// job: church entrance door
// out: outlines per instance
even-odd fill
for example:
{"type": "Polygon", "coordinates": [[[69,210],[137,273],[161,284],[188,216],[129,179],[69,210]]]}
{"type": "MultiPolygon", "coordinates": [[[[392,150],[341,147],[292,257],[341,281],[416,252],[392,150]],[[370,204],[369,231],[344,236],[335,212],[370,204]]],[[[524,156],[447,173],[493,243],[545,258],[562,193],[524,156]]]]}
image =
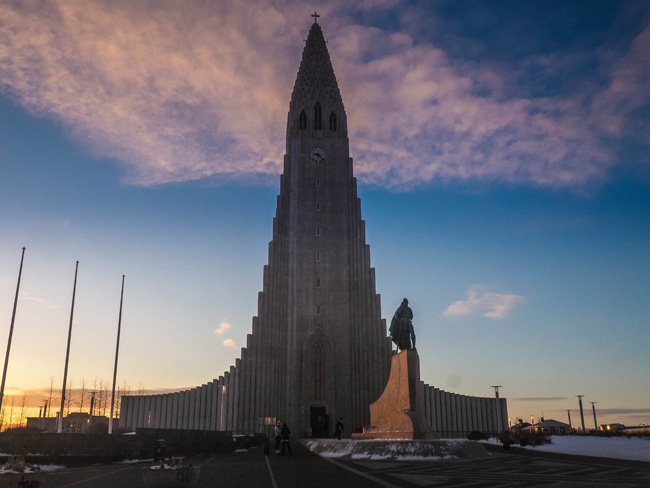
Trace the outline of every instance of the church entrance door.
{"type": "Polygon", "coordinates": [[[326,406],[310,406],[310,425],[312,432],[312,437],[319,438],[328,437],[328,416],[326,413],[326,406]]]}

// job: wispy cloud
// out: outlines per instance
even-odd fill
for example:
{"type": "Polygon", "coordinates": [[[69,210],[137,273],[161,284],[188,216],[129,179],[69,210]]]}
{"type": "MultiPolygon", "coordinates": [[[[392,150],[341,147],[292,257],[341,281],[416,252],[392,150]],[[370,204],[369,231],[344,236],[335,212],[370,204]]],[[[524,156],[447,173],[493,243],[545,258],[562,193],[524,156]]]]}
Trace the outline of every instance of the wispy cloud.
{"type": "MultiPolygon", "coordinates": [[[[281,172],[288,99],[312,8],[288,1],[255,0],[246,2],[86,1],[47,2],[33,1],[0,4],[0,90],[32,113],[60,121],[74,137],[90,147],[97,156],[115,158],[123,164],[130,184],[152,185],[217,176],[229,178],[265,178],[281,172]]],[[[357,174],[365,181],[387,186],[411,185],[441,179],[478,179],[551,186],[573,186],[604,178],[616,161],[603,136],[620,137],[637,108],[648,102],[647,79],[650,28],[638,36],[625,57],[603,68],[612,81],[607,87],[548,97],[513,96],[507,91],[508,68],[454,60],[431,43],[415,42],[410,33],[389,33],[376,27],[353,24],[351,10],[394,7],[397,1],[366,1],[358,8],[336,0],[322,10],[325,30],[348,112],[357,174]]]]}
{"type": "Polygon", "coordinates": [[[230,323],[225,322],[221,322],[219,326],[214,332],[215,334],[220,336],[222,335],[232,327],[230,323]]]}
{"type": "Polygon", "coordinates": [[[483,317],[495,319],[504,319],[513,308],[524,300],[521,296],[513,294],[503,294],[484,291],[484,287],[480,285],[472,285],[467,292],[467,299],[456,301],[447,307],[443,314],[446,317],[458,317],[472,315],[482,315],[483,317]]]}
{"type": "Polygon", "coordinates": [[[236,345],[234,340],[230,339],[227,339],[222,342],[223,346],[236,349],[236,345]]]}
{"type": "Polygon", "coordinates": [[[54,309],[61,308],[57,305],[41,298],[36,297],[32,296],[25,292],[20,292],[19,299],[27,301],[31,301],[45,306],[50,309],[54,309]]]}

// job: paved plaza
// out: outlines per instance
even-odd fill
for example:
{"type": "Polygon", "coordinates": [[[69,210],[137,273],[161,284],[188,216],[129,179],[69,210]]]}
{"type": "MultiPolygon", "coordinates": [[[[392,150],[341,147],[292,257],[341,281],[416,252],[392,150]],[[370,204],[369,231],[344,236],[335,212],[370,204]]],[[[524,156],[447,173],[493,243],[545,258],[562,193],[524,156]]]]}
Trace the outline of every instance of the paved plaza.
{"type": "MultiPolygon", "coordinates": [[[[311,453],[299,442],[292,443],[293,455],[264,455],[261,449],[256,449],[188,460],[202,469],[196,488],[228,487],[291,488],[298,487],[321,488],[347,487],[360,488],[477,487],[511,487],[515,486],[566,487],[633,487],[650,486],[650,463],[636,462],[555,454],[537,453],[515,449],[508,453],[493,451],[491,456],[479,459],[435,461],[378,461],[343,459],[327,460],[311,453]]],[[[46,488],[134,488],[142,486],[141,475],[143,464],[116,464],[62,470],[49,475],[46,488]]]]}

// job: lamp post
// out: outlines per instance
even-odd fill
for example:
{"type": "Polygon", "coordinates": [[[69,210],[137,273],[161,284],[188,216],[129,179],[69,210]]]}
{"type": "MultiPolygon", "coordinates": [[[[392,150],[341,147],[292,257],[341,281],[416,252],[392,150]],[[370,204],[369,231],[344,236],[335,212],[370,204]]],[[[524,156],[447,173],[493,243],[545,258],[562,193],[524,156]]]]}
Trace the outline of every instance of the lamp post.
{"type": "Polygon", "coordinates": [[[567,409],[568,419],[570,429],[574,429],[573,428],[571,420],[570,409],[567,409]]]}

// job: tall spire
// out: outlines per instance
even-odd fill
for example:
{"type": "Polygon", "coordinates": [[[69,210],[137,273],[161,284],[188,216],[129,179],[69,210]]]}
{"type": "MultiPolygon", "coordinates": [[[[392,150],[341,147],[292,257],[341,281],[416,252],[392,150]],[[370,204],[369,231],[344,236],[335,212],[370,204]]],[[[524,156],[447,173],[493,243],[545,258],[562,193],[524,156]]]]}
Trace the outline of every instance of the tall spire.
{"type": "Polygon", "coordinates": [[[315,21],[311,27],[304,47],[301,62],[292,94],[288,124],[288,134],[295,133],[291,130],[299,128],[299,117],[303,110],[307,118],[307,127],[313,128],[313,108],[317,102],[322,108],[322,115],[334,113],[338,123],[338,135],[347,137],[347,124],[344,106],[323,33],[319,24],[315,21]]]}

